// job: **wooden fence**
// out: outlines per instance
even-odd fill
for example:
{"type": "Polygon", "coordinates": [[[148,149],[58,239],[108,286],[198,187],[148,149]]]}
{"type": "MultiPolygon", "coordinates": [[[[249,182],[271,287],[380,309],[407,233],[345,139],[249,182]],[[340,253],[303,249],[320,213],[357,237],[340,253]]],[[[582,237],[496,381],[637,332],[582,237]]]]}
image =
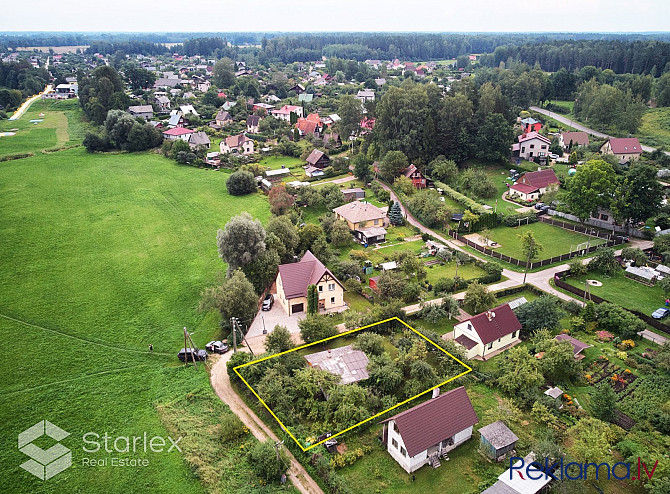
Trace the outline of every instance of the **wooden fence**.
{"type": "MultiPolygon", "coordinates": [[[[651,327],[670,335],[670,326],[667,325],[658,320],[653,318],[648,315],[636,310],[624,308],[624,309],[633,314],[651,327]]],[[[569,269],[555,274],[554,281],[555,285],[581,298],[585,298],[585,289],[581,289],[567,283],[561,279],[569,274],[569,269]]],[[[597,304],[608,302],[607,300],[592,294],[586,294],[586,297],[597,304]]]]}
{"type": "Polygon", "coordinates": [[[620,238],[623,236],[614,234],[610,231],[603,231],[593,227],[586,227],[582,225],[562,221],[549,217],[543,215],[538,217],[538,220],[542,222],[557,226],[566,230],[578,232],[590,236],[606,239],[613,239],[620,238]]]}
{"type": "Polygon", "coordinates": [[[581,256],[593,252],[604,245],[608,247],[625,243],[625,240],[621,237],[615,236],[615,238],[608,240],[605,244],[601,244],[584,249],[577,250],[558,256],[529,263],[500,253],[492,249],[483,246],[464,237],[453,230],[449,230],[448,234],[453,238],[489,256],[515,265],[532,269],[568,260],[574,257],[581,256]]]}

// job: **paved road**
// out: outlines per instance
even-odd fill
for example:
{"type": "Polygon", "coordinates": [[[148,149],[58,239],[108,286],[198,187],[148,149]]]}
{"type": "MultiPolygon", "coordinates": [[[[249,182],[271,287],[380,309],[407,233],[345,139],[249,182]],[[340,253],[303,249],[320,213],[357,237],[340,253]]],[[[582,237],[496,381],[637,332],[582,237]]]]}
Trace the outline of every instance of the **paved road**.
{"type": "MultiPolygon", "coordinates": [[[[583,132],[586,132],[594,136],[606,139],[612,137],[612,136],[593,130],[569,118],[557,113],[546,110],[536,106],[531,106],[530,110],[543,114],[583,132]]],[[[642,149],[647,152],[652,152],[656,150],[656,148],[644,145],[641,145],[642,149]]],[[[670,156],[670,152],[666,151],[665,153],[670,156]]]]}
{"type": "MultiPolygon", "coordinates": [[[[259,441],[264,441],[269,438],[274,441],[278,441],[277,437],[242,400],[232,387],[227,372],[226,364],[233,352],[229,352],[220,357],[212,366],[210,379],[213,387],[219,398],[227,404],[230,408],[250,430],[259,441]]],[[[288,476],[293,484],[302,494],[324,494],[322,490],[290,452],[285,447],[284,449],[290,461],[288,476]]]]}

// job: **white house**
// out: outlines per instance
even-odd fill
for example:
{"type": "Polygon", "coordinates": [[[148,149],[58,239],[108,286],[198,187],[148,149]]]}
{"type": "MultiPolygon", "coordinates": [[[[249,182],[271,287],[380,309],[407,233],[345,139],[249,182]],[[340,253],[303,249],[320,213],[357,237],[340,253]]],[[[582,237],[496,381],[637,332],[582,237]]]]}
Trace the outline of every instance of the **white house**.
{"type": "Polygon", "coordinates": [[[227,137],[220,142],[220,152],[223,154],[233,153],[232,154],[248,155],[254,153],[254,141],[242,133],[242,134],[227,137]]]}
{"type": "Polygon", "coordinates": [[[512,310],[507,303],[460,322],[454,326],[453,335],[454,342],[464,348],[468,359],[476,358],[481,360],[485,360],[520,342],[520,336],[521,324],[512,310]]]}
{"type": "Polygon", "coordinates": [[[271,111],[272,116],[278,119],[290,122],[290,117],[291,113],[295,113],[298,118],[303,117],[303,110],[302,106],[290,105],[285,105],[281,108],[276,110],[271,111]]]}
{"type": "Polygon", "coordinates": [[[439,466],[439,458],[471,438],[473,428],[479,421],[464,387],[461,386],[389,418],[384,421],[383,440],[389,453],[407,473],[412,473],[427,463],[434,467],[439,466]]]}
{"type": "Polygon", "coordinates": [[[512,150],[514,155],[527,160],[533,160],[534,157],[547,158],[549,153],[549,148],[551,144],[551,140],[537,132],[533,131],[528,133],[522,134],[518,137],[518,143],[513,144],[512,150]]]}
{"type": "Polygon", "coordinates": [[[364,103],[375,100],[375,94],[373,90],[369,89],[365,89],[363,90],[359,90],[357,93],[356,98],[360,100],[363,104],[364,103]]]}

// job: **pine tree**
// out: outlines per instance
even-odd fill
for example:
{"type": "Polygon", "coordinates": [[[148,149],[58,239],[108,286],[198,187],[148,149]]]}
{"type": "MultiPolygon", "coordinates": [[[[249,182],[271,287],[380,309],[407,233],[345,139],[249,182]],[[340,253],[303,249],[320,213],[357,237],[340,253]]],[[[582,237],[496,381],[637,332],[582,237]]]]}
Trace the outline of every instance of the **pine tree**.
{"type": "Polygon", "coordinates": [[[395,226],[404,225],[404,219],[400,205],[398,202],[394,202],[388,213],[389,220],[391,225],[395,226]]]}

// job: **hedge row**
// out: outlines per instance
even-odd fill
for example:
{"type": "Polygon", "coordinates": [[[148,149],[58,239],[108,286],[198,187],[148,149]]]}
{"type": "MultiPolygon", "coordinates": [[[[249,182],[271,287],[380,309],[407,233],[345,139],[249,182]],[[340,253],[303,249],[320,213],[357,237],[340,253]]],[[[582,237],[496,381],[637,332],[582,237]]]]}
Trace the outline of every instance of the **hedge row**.
{"type": "Polygon", "coordinates": [[[447,185],[443,183],[438,181],[434,181],[435,186],[443,190],[443,194],[453,200],[463,205],[472,212],[476,214],[484,214],[488,212],[483,206],[476,201],[459,192],[447,185]]]}

